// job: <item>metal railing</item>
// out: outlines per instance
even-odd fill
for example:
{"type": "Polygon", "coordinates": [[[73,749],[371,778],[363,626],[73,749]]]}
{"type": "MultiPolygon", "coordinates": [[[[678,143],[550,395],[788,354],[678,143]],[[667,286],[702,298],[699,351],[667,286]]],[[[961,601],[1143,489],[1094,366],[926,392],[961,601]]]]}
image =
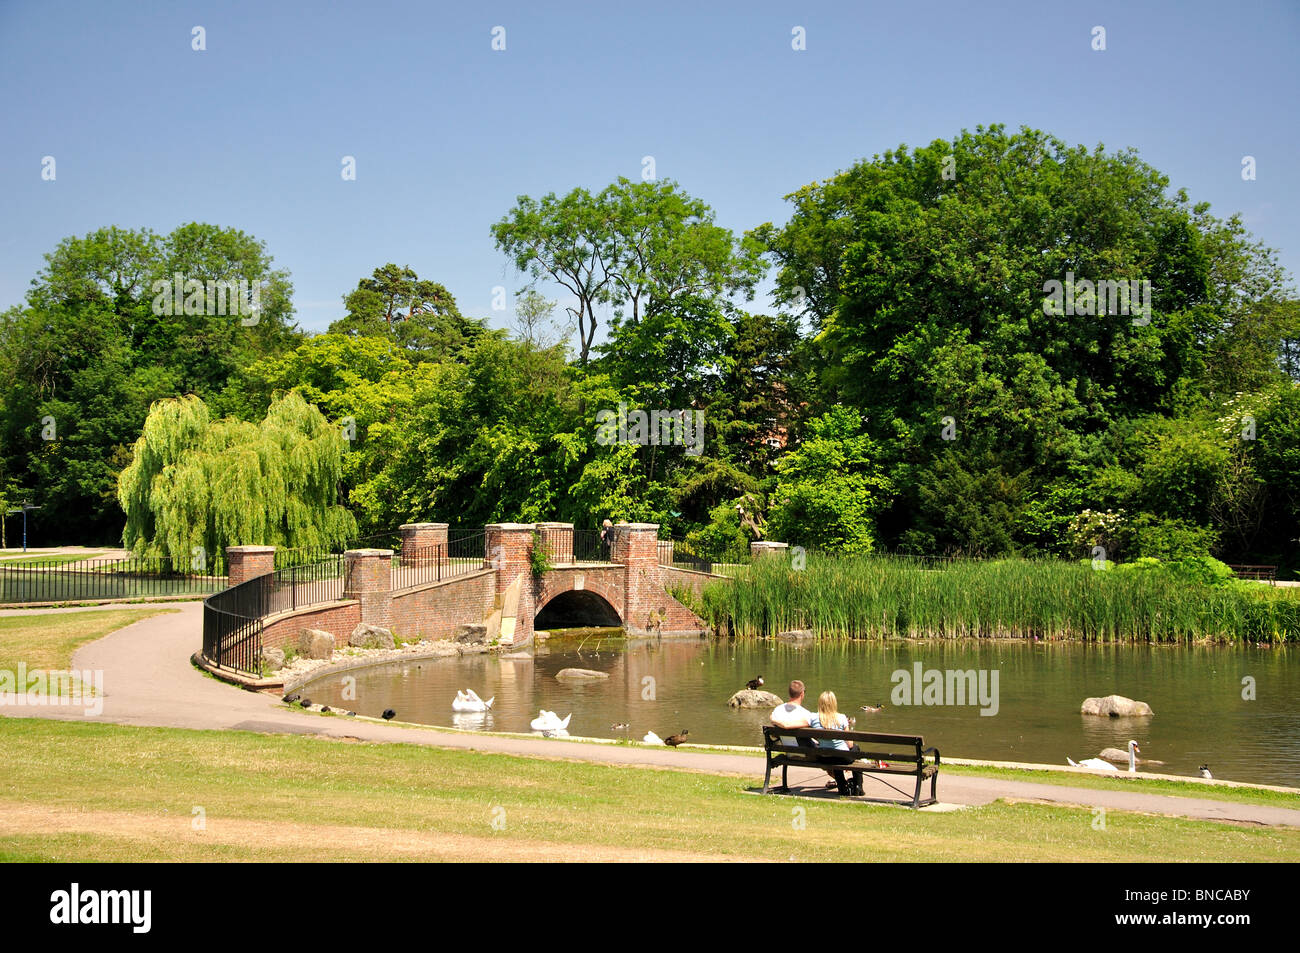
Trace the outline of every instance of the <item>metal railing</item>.
{"type": "Polygon", "coordinates": [[[202,656],[219,665],[251,673],[259,673],[260,663],[265,593],[269,587],[272,574],[257,577],[213,595],[204,601],[202,656]]]}
{"type": "Polygon", "coordinates": [[[391,572],[391,589],[400,590],[452,578],[483,569],[486,561],[486,535],[483,529],[456,529],[448,531],[447,545],[439,544],[408,551],[394,556],[391,572]]]}
{"type": "Polygon", "coordinates": [[[749,565],[752,559],[748,546],[742,548],[738,546],[730,547],[721,552],[705,553],[690,544],[681,541],[665,540],[657,540],[658,561],[661,566],[685,569],[716,574],[724,574],[740,566],[749,565]]]}
{"type": "Polygon", "coordinates": [[[536,531],[537,544],[544,548],[549,563],[554,566],[585,564],[603,564],[611,561],[610,545],[598,530],[572,530],[565,528],[546,527],[536,531]]]}
{"type": "Polygon", "coordinates": [[[326,602],[337,601],[343,598],[345,570],[344,556],[331,554],[319,557],[314,562],[282,568],[270,574],[270,582],[267,587],[262,615],[269,615],[326,602]]]}
{"type": "Polygon", "coordinates": [[[345,567],[343,555],[327,555],[309,563],[287,566],[211,595],[204,602],[203,637],[203,655],[216,664],[253,674],[260,673],[263,619],[275,614],[343,599],[345,567]]]}
{"type": "Polygon", "coordinates": [[[0,563],[0,604],[121,599],[173,596],[201,596],[221,590],[226,584],[224,563],[217,561],[198,570],[191,562],[161,557],[132,557],[122,559],[104,558],[71,561],[56,559],[0,563]]]}

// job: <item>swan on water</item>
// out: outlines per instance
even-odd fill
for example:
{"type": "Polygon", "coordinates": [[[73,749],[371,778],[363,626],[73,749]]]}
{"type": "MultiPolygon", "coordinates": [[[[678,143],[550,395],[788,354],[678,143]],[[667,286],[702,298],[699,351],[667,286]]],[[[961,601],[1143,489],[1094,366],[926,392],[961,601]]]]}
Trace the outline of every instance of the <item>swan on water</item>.
{"type": "MultiPolygon", "coordinates": [[[[1087,759],[1077,763],[1067,757],[1067,761],[1070,765],[1102,770],[1119,771],[1111,761],[1121,761],[1127,756],[1129,773],[1135,773],[1138,760],[1136,756],[1140,749],[1135,740],[1129,740],[1126,753],[1120,749],[1110,748],[1103,749],[1098,758],[1087,759]]],[[[1151,763],[1163,763],[1161,762],[1147,762],[1151,763]]]]}
{"type": "Polygon", "coordinates": [[[490,710],[494,702],[494,696],[485,702],[470,688],[464,692],[458,691],[452,706],[453,712],[485,712],[490,710]]]}
{"type": "Polygon", "coordinates": [[[1118,772],[1118,769],[1113,764],[1098,758],[1093,758],[1087,759],[1081,762],[1076,762],[1067,756],[1067,763],[1071,766],[1118,772]]]}
{"type": "Polygon", "coordinates": [[[1207,764],[1203,764],[1199,769],[1200,777],[1204,779],[1213,779],[1213,775],[1211,773],[1207,764]]]}
{"type": "Polygon", "coordinates": [[[557,732],[566,730],[572,717],[572,713],[561,720],[555,713],[542,709],[538,717],[530,723],[531,730],[543,732],[557,732]]]}

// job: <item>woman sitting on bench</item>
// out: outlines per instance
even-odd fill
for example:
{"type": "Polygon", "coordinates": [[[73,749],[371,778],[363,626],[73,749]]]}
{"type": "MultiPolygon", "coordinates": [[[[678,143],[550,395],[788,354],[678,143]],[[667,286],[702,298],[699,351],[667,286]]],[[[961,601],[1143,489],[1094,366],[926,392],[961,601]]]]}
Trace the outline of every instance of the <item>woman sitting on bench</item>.
{"type": "MultiPolygon", "coordinates": [[[[846,716],[838,712],[837,698],[832,691],[824,691],[819,697],[817,714],[811,717],[808,727],[842,731],[849,731],[849,724],[846,716]]],[[[846,777],[844,771],[831,771],[830,771],[840,795],[863,796],[861,774],[855,772],[846,777]]],[[[842,739],[820,739],[819,746],[846,752],[846,763],[857,759],[853,753],[859,750],[856,745],[850,746],[848,742],[842,739]]]]}

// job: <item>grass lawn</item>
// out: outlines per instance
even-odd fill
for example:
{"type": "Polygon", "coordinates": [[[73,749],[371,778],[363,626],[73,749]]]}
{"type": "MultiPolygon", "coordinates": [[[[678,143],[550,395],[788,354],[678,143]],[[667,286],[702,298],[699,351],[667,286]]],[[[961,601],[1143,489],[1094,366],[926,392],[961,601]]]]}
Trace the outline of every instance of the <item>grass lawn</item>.
{"type": "Polygon", "coordinates": [[[443,750],[400,744],[347,743],[306,737],[128,727],[92,723],[0,718],[0,745],[6,753],[6,770],[0,778],[0,859],[13,860],[635,860],[890,861],[901,860],[1300,861],[1300,830],[1244,827],[1109,811],[1104,830],[1094,830],[1091,810],[1002,803],[947,813],[747,794],[754,779],[443,750]]]}
{"type": "Polygon", "coordinates": [[[32,565],[39,563],[52,566],[78,562],[85,560],[100,558],[105,555],[104,551],[88,551],[75,553],[63,553],[40,555],[30,555],[18,558],[8,558],[0,560],[0,567],[8,567],[32,565]]]}
{"type": "Polygon", "coordinates": [[[941,771],[940,787],[942,787],[942,774],[946,773],[1103,790],[1134,791],[1145,793],[1263,805],[1295,809],[1300,809],[1300,795],[1252,787],[1233,787],[1147,778],[1140,775],[1133,777],[1022,769],[1005,769],[992,767],[955,765],[944,762],[941,771]]]}
{"type": "Polygon", "coordinates": [[[0,670],[16,671],[19,662],[24,662],[28,670],[67,670],[70,666],[73,652],[81,646],[142,619],[165,612],[174,612],[174,609],[130,609],[65,613],[47,613],[0,617],[0,670]]]}

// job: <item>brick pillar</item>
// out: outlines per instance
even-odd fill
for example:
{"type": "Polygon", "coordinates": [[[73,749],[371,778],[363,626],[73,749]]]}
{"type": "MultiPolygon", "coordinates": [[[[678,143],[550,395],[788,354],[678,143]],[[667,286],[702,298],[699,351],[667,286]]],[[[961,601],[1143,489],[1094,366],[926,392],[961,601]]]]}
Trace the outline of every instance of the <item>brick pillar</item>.
{"type": "Polygon", "coordinates": [[[391,565],[393,551],[389,549],[363,549],[345,551],[345,564],[344,599],[360,601],[361,622],[391,628],[392,610],[391,565]]]}
{"type": "Polygon", "coordinates": [[[533,633],[533,621],[536,611],[534,586],[530,562],[535,528],[533,524],[500,523],[486,525],[485,530],[486,558],[485,567],[496,570],[496,590],[499,606],[503,612],[502,643],[518,644],[531,640],[533,633]],[[521,579],[517,602],[512,601],[510,587],[521,579]],[[514,631],[507,631],[506,622],[513,615],[514,631]]]}
{"type": "Polygon", "coordinates": [[[757,558],[769,555],[784,556],[788,549],[788,543],[765,540],[751,541],[750,546],[750,554],[752,558],[757,558]]]}
{"type": "Polygon", "coordinates": [[[553,565],[568,565],[574,563],[574,524],[559,522],[545,522],[536,524],[537,529],[542,535],[550,550],[549,562],[553,565]]]}
{"type": "Polygon", "coordinates": [[[435,547],[441,547],[442,559],[448,558],[448,523],[413,523],[400,526],[401,540],[401,561],[404,566],[429,564],[435,557],[435,547]]]}
{"type": "Polygon", "coordinates": [[[274,559],[276,548],[272,546],[246,545],[244,546],[230,546],[225,549],[228,569],[228,585],[233,587],[253,578],[274,572],[274,559]]]}
{"type": "Polygon", "coordinates": [[[611,561],[625,566],[624,581],[624,619],[629,636],[657,634],[662,630],[668,599],[664,589],[658,555],[658,524],[620,522],[614,525],[614,538],[611,550],[611,561]]]}

